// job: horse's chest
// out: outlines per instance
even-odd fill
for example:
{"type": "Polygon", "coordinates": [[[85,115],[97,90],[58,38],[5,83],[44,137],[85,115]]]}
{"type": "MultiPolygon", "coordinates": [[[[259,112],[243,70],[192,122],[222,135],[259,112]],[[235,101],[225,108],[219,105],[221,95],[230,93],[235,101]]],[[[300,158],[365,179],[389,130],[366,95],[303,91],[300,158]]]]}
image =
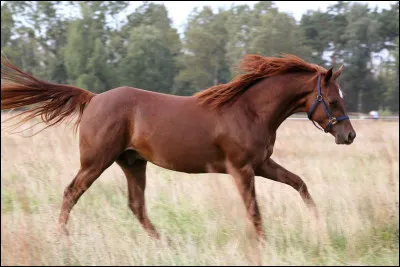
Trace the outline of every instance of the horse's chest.
{"type": "Polygon", "coordinates": [[[262,149],[260,149],[256,152],[253,153],[251,157],[252,159],[251,161],[253,166],[257,166],[264,161],[270,157],[272,157],[271,156],[273,152],[273,145],[268,145],[268,146],[262,149]]]}
{"type": "Polygon", "coordinates": [[[268,159],[272,155],[275,142],[276,138],[276,133],[274,133],[269,140],[265,149],[265,159],[268,159]]]}
{"type": "Polygon", "coordinates": [[[249,148],[242,150],[243,155],[249,160],[254,167],[258,166],[260,164],[270,157],[273,154],[274,142],[265,142],[267,143],[258,144],[249,148]]]}
{"type": "Polygon", "coordinates": [[[264,152],[264,159],[266,159],[270,158],[273,153],[274,144],[269,144],[271,145],[267,146],[264,152]]]}
{"type": "Polygon", "coordinates": [[[219,146],[225,154],[225,159],[229,160],[234,166],[242,166],[250,163],[254,167],[256,167],[272,155],[275,141],[276,137],[275,133],[267,135],[258,133],[253,133],[245,132],[247,133],[241,136],[230,137],[224,136],[224,138],[220,138],[221,142],[220,141],[219,146]]]}
{"type": "Polygon", "coordinates": [[[273,153],[273,150],[276,137],[275,134],[274,134],[259,148],[261,149],[255,150],[257,152],[253,154],[253,165],[257,165],[262,162],[269,158],[270,158],[273,153]]]}

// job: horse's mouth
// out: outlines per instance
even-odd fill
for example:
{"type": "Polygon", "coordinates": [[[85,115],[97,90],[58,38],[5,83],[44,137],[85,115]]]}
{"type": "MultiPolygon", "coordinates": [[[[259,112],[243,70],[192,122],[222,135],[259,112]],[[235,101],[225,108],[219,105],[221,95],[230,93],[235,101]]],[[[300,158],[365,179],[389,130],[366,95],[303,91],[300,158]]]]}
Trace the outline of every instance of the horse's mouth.
{"type": "Polygon", "coordinates": [[[354,139],[349,139],[351,140],[344,138],[342,138],[338,136],[336,136],[335,139],[335,143],[340,145],[341,144],[349,145],[352,144],[354,139]]]}

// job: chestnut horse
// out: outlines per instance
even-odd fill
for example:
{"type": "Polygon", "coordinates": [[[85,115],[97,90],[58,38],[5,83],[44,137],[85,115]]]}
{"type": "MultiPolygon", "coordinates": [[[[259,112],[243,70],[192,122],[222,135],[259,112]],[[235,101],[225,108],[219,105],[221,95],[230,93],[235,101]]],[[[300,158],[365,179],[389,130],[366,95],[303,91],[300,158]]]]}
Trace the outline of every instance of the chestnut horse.
{"type": "Polygon", "coordinates": [[[298,191],[303,200],[313,213],[317,215],[317,209],[304,181],[298,176],[278,164],[271,158],[278,128],[285,119],[296,112],[308,112],[309,119],[318,123],[324,131],[334,136],[337,144],[351,144],[356,136],[346,112],[343,96],[336,80],[341,73],[342,67],[335,72],[304,61],[292,54],[281,57],[264,57],[257,55],[246,55],[239,66],[243,72],[229,83],[217,85],[188,97],[163,94],[124,86],[99,94],[69,85],[56,84],[37,79],[19,69],[6,59],[2,57],[1,84],[1,110],[10,109],[36,104],[19,115],[23,115],[20,124],[39,115],[49,127],[77,115],[75,132],[79,126],[80,168],[74,179],[65,189],[58,225],[65,231],[70,212],[81,196],[102,173],[115,162],[121,167],[126,176],[129,195],[129,207],[151,237],[159,238],[159,234],[148,217],[145,203],[146,165],[148,161],[166,169],[188,173],[224,173],[231,174],[245,205],[248,216],[260,238],[265,239],[254,184],[256,175],[289,185],[298,191]]]}

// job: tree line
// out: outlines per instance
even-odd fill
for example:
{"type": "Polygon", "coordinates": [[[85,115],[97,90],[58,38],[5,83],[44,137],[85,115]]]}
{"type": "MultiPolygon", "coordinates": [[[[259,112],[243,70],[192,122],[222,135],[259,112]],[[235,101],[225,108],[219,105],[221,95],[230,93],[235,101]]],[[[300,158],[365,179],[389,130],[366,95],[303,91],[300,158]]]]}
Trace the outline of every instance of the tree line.
{"type": "Polygon", "coordinates": [[[327,68],[344,64],[344,70],[339,82],[345,94],[348,112],[367,112],[373,109],[399,112],[399,2],[393,3],[389,9],[376,10],[363,3],[339,1],[328,7],[326,11],[310,10],[298,21],[292,16],[279,10],[272,1],[261,1],[254,5],[236,5],[215,11],[209,7],[196,8],[190,13],[182,37],[173,26],[166,7],[162,4],[145,2],[121,19],[121,15],[127,12],[130,2],[125,1],[1,1],[1,51],[20,68],[41,78],[52,82],[75,85],[98,93],[125,85],[169,94],[190,95],[213,85],[230,81],[237,73],[235,67],[245,53],[254,53],[266,56],[278,56],[282,53],[290,53],[327,68]]]}

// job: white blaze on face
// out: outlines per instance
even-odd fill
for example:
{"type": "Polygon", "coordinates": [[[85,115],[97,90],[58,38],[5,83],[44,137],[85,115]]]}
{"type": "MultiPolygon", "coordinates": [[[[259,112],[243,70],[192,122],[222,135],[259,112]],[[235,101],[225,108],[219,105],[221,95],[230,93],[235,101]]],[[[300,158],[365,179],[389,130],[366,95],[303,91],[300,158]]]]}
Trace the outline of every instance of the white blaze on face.
{"type": "Polygon", "coordinates": [[[338,87],[339,89],[339,94],[342,99],[343,99],[343,95],[342,91],[340,87],[338,87]]]}

